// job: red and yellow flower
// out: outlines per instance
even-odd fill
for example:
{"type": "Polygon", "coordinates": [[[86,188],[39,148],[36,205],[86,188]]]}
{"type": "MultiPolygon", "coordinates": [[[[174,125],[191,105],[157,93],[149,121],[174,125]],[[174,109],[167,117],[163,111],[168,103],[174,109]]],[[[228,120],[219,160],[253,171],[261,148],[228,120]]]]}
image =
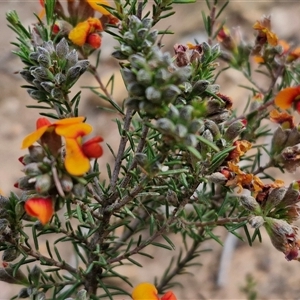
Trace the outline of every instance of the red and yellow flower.
{"type": "Polygon", "coordinates": [[[300,113],[300,85],[292,87],[288,87],[280,91],[276,96],[274,100],[275,105],[282,109],[288,109],[292,107],[297,111],[300,113]]]}
{"type": "Polygon", "coordinates": [[[71,30],[68,37],[74,44],[78,46],[82,46],[85,44],[89,44],[92,48],[96,49],[100,47],[101,45],[101,39],[100,32],[103,31],[103,28],[100,20],[96,18],[88,18],[87,20],[79,23],[71,30]]]}
{"type": "Polygon", "coordinates": [[[158,296],[158,292],[156,288],[153,284],[145,282],[141,283],[135,287],[132,293],[132,299],[135,300],[177,300],[177,299],[173,292],[171,291],[166,292],[161,298],[158,296]]]}
{"type": "Polygon", "coordinates": [[[57,142],[57,138],[64,137],[65,141],[66,153],[64,163],[65,167],[69,174],[77,176],[82,175],[88,171],[90,167],[90,158],[99,158],[103,153],[103,148],[98,144],[104,140],[99,136],[93,138],[83,143],[81,138],[87,135],[92,131],[92,126],[83,122],[85,117],[75,117],[56,121],[52,124],[47,118],[39,118],[37,121],[37,130],[30,134],[23,140],[22,149],[27,148],[37,141],[39,141],[43,145],[47,145],[53,155],[56,155],[61,145],[61,144],[57,142]]]}
{"type": "Polygon", "coordinates": [[[25,203],[24,208],[27,214],[30,216],[38,218],[40,222],[44,225],[50,221],[53,215],[54,211],[52,199],[50,198],[35,197],[28,199],[25,203]]]}

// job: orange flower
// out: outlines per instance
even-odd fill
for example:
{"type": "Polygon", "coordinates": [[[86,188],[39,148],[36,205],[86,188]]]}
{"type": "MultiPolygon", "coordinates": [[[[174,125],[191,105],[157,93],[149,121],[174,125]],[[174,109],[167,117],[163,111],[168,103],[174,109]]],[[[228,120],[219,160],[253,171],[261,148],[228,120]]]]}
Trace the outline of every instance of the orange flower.
{"type": "Polygon", "coordinates": [[[78,23],[70,32],[68,37],[75,45],[82,46],[85,44],[89,44],[92,47],[96,49],[100,47],[101,45],[101,37],[98,32],[103,31],[103,28],[100,20],[96,18],[90,18],[86,20],[86,21],[78,23]],[[95,41],[95,35],[99,35],[98,36],[97,44],[95,41]]]}
{"type": "Polygon", "coordinates": [[[228,156],[227,159],[233,162],[237,162],[239,161],[241,156],[243,156],[250,148],[251,150],[252,145],[251,143],[245,140],[238,140],[233,143],[233,146],[237,147],[231,151],[228,156]]]}
{"type": "Polygon", "coordinates": [[[244,187],[253,191],[255,196],[259,191],[261,191],[264,186],[263,182],[260,179],[260,178],[252,174],[248,174],[240,170],[239,166],[229,161],[228,164],[228,169],[234,173],[235,173],[235,176],[231,179],[227,181],[226,186],[234,187],[238,187],[238,193],[242,192],[242,191],[244,187]]]}
{"type": "Polygon", "coordinates": [[[286,112],[279,112],[278,110],[274,109],[269,113],[270,119],[270,120],[279,124],[281,124],[283,129],[291,129],[295,127],[294,118],[294,117],[286,112]]]}
{"type": "Polygon", "coordinates": [[[257,30],[258,32],[258,39],[263,45],[265,42],[265,38],[267,42],[267,43],[271,45],[272,46],[277,46],[278,42],[278,38],[276,34],[271,31],[271,21],[269,17],[265,17],[260,21],[255,21],[257,22],[253,25],[253,29],[257,30]]]}
{"type": "Polygon", "coordinates": [[[98,143],[104,140],[98,136],[83,143],[82,142],[82,137],[88,134],[92,131],[92,126],[83,122],[85,117],[76,117],[55,121],[54,123],[50,123],[46,118],[39,118],[37,121],[37,130],[26,137],[23,141],[22,148],[27,148],[40,139],[42,144],[46,144],[51,150],[51,145],[48,145],[54,140],[53,136],[56,137],[61,136],[65,138],[66,155],[64,163],[67,171],[71,174],[77,176],[82,175],[88,171],[90,167],[90,158],[99,158],[103,153],[102,147],[98,143]],[[44,135],[51,132],[52,138],[45,139],[44,135]]]}
{"type": "Polygon", "coordinates": [[[135,300],[177,300],[176,296],[170,291],[166,292],[161,298],[159,298],[157,289],[156,288],[154,285],[146,282],[145,283],[141,283],[135,287],[132,293],[132,299],[135,300]]]}
{"type": "Polygon", "coordinates": [[[300,97],[300,85],[293,87],[288,87],[280,91],[276,96],[274,101],[277,106],[282,109],[289,109],[292,105],[300,114],[300,107],[299,103],[300,97]]]}
{"type": "Polygon", "coordinates": [[[52,200],[51,198],[44,198],[38,197],[36,198],[31,198],[26,201],[24,206],[26,213],[30,216],[38,218],[43,225],[49,222],[54,212],[52,200]]]}

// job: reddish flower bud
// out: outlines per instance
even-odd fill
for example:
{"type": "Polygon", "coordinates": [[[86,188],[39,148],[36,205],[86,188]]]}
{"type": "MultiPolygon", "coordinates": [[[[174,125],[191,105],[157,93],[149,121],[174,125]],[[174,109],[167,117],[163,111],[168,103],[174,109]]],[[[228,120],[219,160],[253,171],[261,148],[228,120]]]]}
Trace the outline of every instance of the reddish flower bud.
{"type": "Polygon", "coordinates": [[[177,300],[177,299],[173,292],[172,291],[168,291],[162,296],[161,300],[177,300]]]}
{"type": "Polygon", "coordinates": [[[86,42],[88,44],[93,48],[96,49],[100,48],[102,41],[101,36],[97,33],[92,33],[88,35],[86,42]]]}
{"type": "Polygon", "coordinates": [[[103,141],[103,138],[99,136],[97,136],[85,142],[82,146],[82,150],[86,157],[91,158],[98,158],[102,156],[103,152],[102,146],[98,144],[103,141]]]}

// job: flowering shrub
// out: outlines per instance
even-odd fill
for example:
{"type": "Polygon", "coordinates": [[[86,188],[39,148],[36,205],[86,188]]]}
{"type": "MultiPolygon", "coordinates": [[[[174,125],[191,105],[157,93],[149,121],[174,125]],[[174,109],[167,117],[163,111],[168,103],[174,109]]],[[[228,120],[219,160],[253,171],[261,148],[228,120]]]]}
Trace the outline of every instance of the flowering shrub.
{"type": "Polygon", "coordinates": [[[265,229],[275,248],[282,252],[287,261],[299,261],[300,240],[295,222],[299,217],[300,186],[297,180],[287,183],[268,174],[270,167],[293,173],[300,165],[300,128],[292,114],[300,111],[300,50],[279,39],[273,30],[268,16],[254,22],[255,40],[246,44],[240,32],[232,30],[218,20],[228,4],[206,1],[209,14],[203,13],[203,20],[207,34],[207,41],[174,45],[174,53],[167,53],[162,46],[163,35],[171,32],[156,30],[156,23],[174,13],[173,6],[179,3],[187,4],[194,0],[155,0],[150,12],[144,4],[149,1],[79,1],[40,0],[41,11],[35,24],[26,30],[15,11],[7,12],[7,19],[17,38],[15,53],[25,65],[20,74],[26,81],[27,94],[37,103],[29,107],[38,109],[42,116],[36,120],[36,130],[24,137],[22,148],[28,152],[18,160],[23,164],[24,175],[14,184],[21,192],[0,197],[0,249],[3,253],[0,281],[22,285],[16,297],[35,299],[112,299],[117,295],[130,297],[134,300],[150,299],[177,300],[171,288],[176,284],[177,276],[194,263],[202,250],[203,242],[208,239],[220,240],[214,233],[215,227],[222,226],[240,238],[235,230],[242,227],[250,245],[261,236],[260,231],[265,229]],[[103,138],[97,135],[86,140],[93,128],[79,110],[80,92],[70,97],[76,83],[87,72],[92,73],[101,91],[97,95],[108,103],[115,114],[115,122],[119,131],[119,145],[117,149],[103,143],[103,138]],[[122,281],[132,286],[130,275],[117,270],[125,262],[142,267],[134,256],[141,255],[152,258],[144,249],[157,246],[162,252],[181,247],[172,242],[169,233],[181,235],[184,245],[175,264],[172,258],[164,273],[152,283],[142,283],[125,290],[119,286],[122,281]],[[118,43],[110,53],[120,64],[120,72],[128,92],[121,106],[113,99],[113,80],[103,83],[99,74],[100,66],[91,64],[91,54],[101,55],[102,35],[112,35],[118,43]],[[217,78],[227,69],[218,67],[224,63],[242,73],[249,81],[249,100],[242,115],[234,111],[231,96],[223,94],[217,78]],[[261,88],[252,76],[252,69],[261,69],[270,80],[269,85],[261,88]],[[116,161],[105,170],[99,168],[98,159],[102,160],[103,151],[110,151],[116,161]],[[60,254],[57,243],[73,248],[76,264],[60,254]],[[41,237],[51,235],[56,238],[53,245],[46,240],[46,254],[40,250],[41,237]],[[261,145],[258,139],[272,134],[271,145],[261,145]],[[261,124],[266,120],[275,123],[276,129],[261,124]],[[268,155],[268,162],[260,161],[263,150],[268,155]]]}

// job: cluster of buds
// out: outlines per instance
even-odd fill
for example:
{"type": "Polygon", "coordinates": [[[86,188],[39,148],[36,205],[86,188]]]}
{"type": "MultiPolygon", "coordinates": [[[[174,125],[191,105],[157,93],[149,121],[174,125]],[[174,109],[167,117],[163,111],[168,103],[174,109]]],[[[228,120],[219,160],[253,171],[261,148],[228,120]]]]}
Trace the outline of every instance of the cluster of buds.
{"type": "Polygon", "coordinates": [[[179,87],[181,85],[187,80],[191,73],[190,67],[177,68],[173,65],[171,56],[168,53],[164,54],[157,48],[153,46],[151,55],[146,57],[139,54],[134,54],[129,57],[130,67],[122,69],[122,74],[130,96],[126,102],[127,106],[131,107],[136,110],[141,110],[152,116],[163,116],[168,109],[168,105],[174,102],[178,96],[183,92],[179,87]],[[171,67],[173,70],[169,71],[171,67]]]}
{"type": "Polygon", "coordinates": [[[287,260],[299,260],[298,253],[300,249],[300,242],[297,235],[298,227],[291,224],[299,218],[300,208],[298,205],[300,200],[299,186],[299,182],[294,182],[288,187],[279,186],[282,184],[269,184],[264,186],[260,192],[258,192],[255,198],[249,195],[244,195],[240,197],[240,201],[241,205],[252,213],[249,218],[249,222],[252,227],[257,229],[264,225],[271,239],[272,243],[276,249],[284,253],[287,260]]]}
{"type": "Polygon", "coordinates": [[[120,40],[120,44],[112,54],[113,57],[120,60],[127,60],[132,54],[140,53],[147,56],[152,52],[152,48],[157,40],[158,32],[157,30],[152,30],[153,19],[149,18],[145,18],[141,20],[135,16],[129,16],[128,20],[124,21],[120,27],[120,32],[121,36],[120,40]],[[141,40],[143,41],[141,44],[141,40]]]}
{"type": "Polygon", "coordinates": [[[78,55],[75,49],[70,51],[66,40],[62,39],[55,47],[52,41],[48,41],[37,47],[36,51],[30,53],[29,58],[33,65],[21,71],[20,74],[27,82],[33,85],[27,91],[32,98],[41,102],[51,102],[52,98],[64,105],[66,100],[65,97],[69,90],[75,83],[83,73],[87,70],[89,63],[87,60],[78,60],[78,55]]]}
{"type": "Polygon", "coordinates": [[[195,44],[197,45],[190,44],[186,45],[180,44],[175,44],[173,48],[175,53],[175,62],[178,67],[183,67],[192,64],[198,66],[201,64],[206,64],[212,62],[214,62],[216,58],[220,55],[220,48],[219,43],[211,47],[208,43],[204,42],[201,44],[195,44]]]}
{"type": "Polygon", "coordinates": [[[283,164],[286,170],[290,172],[295,172],[296,168],[300,166],[300,137],[299,124],[297,127],[294,123],[293,117],[286,113],[280,113],[275,110],[270,113],[271,120],[272,120],[280,124],[274,133],[271,145],[271,152],[272,156],[276,163],[283,164]]]}

